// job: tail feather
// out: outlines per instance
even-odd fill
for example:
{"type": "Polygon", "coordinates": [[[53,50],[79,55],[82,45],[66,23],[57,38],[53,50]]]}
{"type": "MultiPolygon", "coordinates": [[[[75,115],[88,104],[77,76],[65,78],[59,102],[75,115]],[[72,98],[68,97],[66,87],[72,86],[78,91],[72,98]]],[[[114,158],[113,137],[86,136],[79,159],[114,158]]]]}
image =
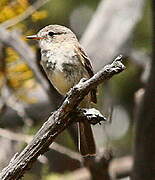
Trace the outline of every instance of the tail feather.
{"type": "Polygon", "coordinates": [[[82,121],[81,120],[78,124],[79,128],[79,149],[81,153],[81,155],[85,157],[90,156],[95,156],[96,152],[95,142],[94,139],[92,130],[90,125],[88,121],[86,120],[82,121]]]}
{"type": "Polygon", "coordinates": [[[97,99],[96,92],[97,94],[97,89],[92,89],[91,93],[90,91],[91,95],[91,101],[95,103],[96,104],[97,103],[97,99]]]}

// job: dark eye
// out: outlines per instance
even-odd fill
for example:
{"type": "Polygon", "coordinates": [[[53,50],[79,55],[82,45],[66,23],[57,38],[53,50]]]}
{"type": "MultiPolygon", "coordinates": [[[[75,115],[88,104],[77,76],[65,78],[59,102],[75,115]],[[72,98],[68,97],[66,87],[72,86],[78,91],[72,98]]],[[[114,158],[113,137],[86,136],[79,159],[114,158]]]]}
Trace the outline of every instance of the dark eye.
{"type": "Polygon", "coordinates": [[[55,33],[51,31],[49,33],[48,31],[48,35],[52,37],[54,34],[55,36],[55,33]]]}

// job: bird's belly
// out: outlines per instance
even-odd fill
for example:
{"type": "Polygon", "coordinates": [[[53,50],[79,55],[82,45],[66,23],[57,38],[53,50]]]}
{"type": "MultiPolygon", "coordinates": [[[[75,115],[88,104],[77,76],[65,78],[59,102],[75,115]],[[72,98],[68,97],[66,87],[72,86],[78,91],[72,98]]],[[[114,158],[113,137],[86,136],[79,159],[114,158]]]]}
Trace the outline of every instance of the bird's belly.
{"type": "Polygon", "coordinates": [[[49,79],[53,85],[61,95],[65,95],[73,85],[73,84],[72,82],[67,80],[64,72],[57,70],[56,70],[50,75],[49,73],[49,79]]]}
{"type": "Polygon", "coordinates": [[[50,81],[60,94],[65,95],[69,90],[71,88],[80,81],[81,78],[87,78],[88,76],[88,75],[85,69],[81,65],[78,60],[73,58],[73,55],[72,58],[68,58],[68,55],[60,53],[57,55],[52,56],[50,53],[50,58],[46,56],[44,57],[43,55],[41,63],[50,81]]]}

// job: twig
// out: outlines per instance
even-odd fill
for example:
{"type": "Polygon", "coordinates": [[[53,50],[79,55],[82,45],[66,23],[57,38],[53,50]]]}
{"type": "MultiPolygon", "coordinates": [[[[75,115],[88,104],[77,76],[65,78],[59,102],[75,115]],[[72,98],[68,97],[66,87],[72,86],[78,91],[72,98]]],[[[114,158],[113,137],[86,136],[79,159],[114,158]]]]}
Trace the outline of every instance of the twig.
{"type": "Polygon", "coordinates": [[[33,137],[29,135],[26,135],[21,133],[17,133],[1,128],[0,129],[0,136],[11,140],[19,141],[24,142],[28,144],[32,139],[33,137]]]}
{"type": "MultiPolygon", "coordinates": [[[[33,138],[33,136],[22,134],[24,133],[16,133],[9,130],[8,130],[1,128],[0,129],[0,136],[11,140],[24,142],[28,144],[33,138]]],[[[78,162],[82,162],[82,159],[80,154],[65,147],[55,142],[53,142],[53,144],[48,147],[52,150],[54,150],[71,158],[80,161],[78,162]]]]}
{"type": "Polygon", "coordinates": [[[92,88],[94,88],[104,81],[110,79],[112,76],[121,72],[125,69],[125,66],[121,63],[122,57],[123,56],[119,56],[110,64],[104,67],[101,71],[96,74],[91,78],[85,81],[81,81],[68,92],[68,95],[59,109],[53,113],[40,129],[36,135],[35,134],[34,138],[24,150],[20,153],[18,157],[11,162],[7,167],[3,169],[0,175],[1,180],[16,180],[22,177],[26,170],[29,169],[36,159],[42,154],[47,151],[49,146],[54,140],[70,123],[74,121],[74,119],[72,115],[73,112],[81,101],[89,92],[92,88]]]}
{"type": "Polygon", "coordinates": [[[32,127],[33,121],[29,116],[26,111],[23,103],[17,100],[17,97],[11,92],[11,88],[7,87],[10,86],[6,83],[7,84],[3,85],[2,92],[2,96],[4,100],[4,101],[8,107],[10,107],[17,112],[17,113],[21,118],[26,125],[30,127],[31,125],[32,127]]]}
{"type": "Polygon", "coordinates": [[[1,41],[5,44],[11,46],[21,57],[29,66],[33,72],[36,79],[41,85],[41,86],[47,95],[49,95],[49,100],[51,97],[51,101],[53,97],[50,89],[49,88],[49,84],[48,84],[46,79],[42,76],[41,72],[39,71],[35,61],[37,60],[35,54],[32,50],[28,45],[27,43],[26,43],[22,40],[17,32],[13,32],[12,30],[11,34],[8,30],[1,28],[0,29],[0,41],[1,41]]]}
{"type": "Polygon", "coordinates": [[[26,11],[25,11],[21,14],[15,17],[4,22],[0,24],[0,28],[8,28],[15,25],[20,22],[24,20],[30,16],[32,14],[38,9],[50,0],[39,0],[37,1],[32,5],[28,7],[26,11]]]}
{"type": "Polygon", "coordinates": [[[48,85],[45,81],[42,76],[39,72],[37,67],[35,63],[36,59],[36,57],[34,53],[30,47],[22,40],[20,38],[19,34],[17,32],[13,31],[11,33],[7,30],[2,28],[0,28],[0,35],[1,33],[0,39],[3,43],[10,46],[15,50],[17,51],[17,52],[30,67],[34,73],[34,76],[35,74],[37,81],[41,83],[45,90],[48,90],[48,85]]]}
{"type": "Polygon", "coordinates": [[[74,180],[72,179],[77,180],[87,180],[91,179],[91,175],[87,168],[84,167],[77,169],[73,171],[72,172],[61,176],[60,174],[60,179],[58,180],[64,180],[68,179],[69,180],[74,180]]]}
{"type": "MultiPolygon", "coordinates": [[[[55,102],[55,94],[50,92],[55,88],[52,85],[50,89],[49,86],[49,84],[45,78],[39,70],[36,61],[39,59],[37,59],[35,54],[33,51],[25,41],[21,39],[19,33],[15,32],[17,31],[12,31],[11,34],[8,30],[1,28],[0,29],[0,41],[5,44],[12,47],[17,53],[21,56],[22,60],[26,62],[33,72],[35,77],[37,81],[41,86],[46,95],[48,95],[49,102],[51,99],[51,102],[55,102]]],[[[55,109],[55,107],[51,107],[54,109],[55,109]]]]}
{"type": "Polygon", "coordinates": [[[53,142],[52,145],[49,146],[49,148],[54,150],[62,154],[66,155],[71,158],[80,161],[78,162],[82,162],[82,158],[80,154],[65,147],[57,143],[53,142]]]}

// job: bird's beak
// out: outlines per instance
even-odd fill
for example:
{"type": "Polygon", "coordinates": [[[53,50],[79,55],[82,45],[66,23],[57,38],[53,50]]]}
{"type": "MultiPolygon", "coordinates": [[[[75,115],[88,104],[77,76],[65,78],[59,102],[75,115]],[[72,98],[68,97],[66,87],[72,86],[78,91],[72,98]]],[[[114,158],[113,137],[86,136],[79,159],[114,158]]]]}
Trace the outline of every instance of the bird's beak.
{"type": "Polygon", "coordinates": [[[45,39],[45,37],[40,37],[36,35],[32,35],[30,36],[26,36],[27,39],[32,39],[36,40],[45,39]]]}

